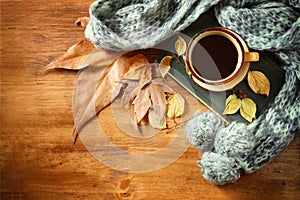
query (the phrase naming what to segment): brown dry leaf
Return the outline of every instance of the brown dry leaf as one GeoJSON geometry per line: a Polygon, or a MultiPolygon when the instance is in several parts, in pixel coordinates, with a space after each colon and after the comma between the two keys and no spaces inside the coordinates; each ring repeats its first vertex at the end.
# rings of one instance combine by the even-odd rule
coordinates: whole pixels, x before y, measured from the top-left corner
{"type": "Polygon", "coordinates": [[[93,44],[86,39],[85,39],[70,47],[65,53],[54,60],[49,64],[45,67],[44,71],[57,68],[76,70],[84,68],[91,64],[94,64],[98,62],[102,62],[100,61],[107,58],[108,54],[107,51],[103,50],[96,50],[96,49],[93,44]]]}
{"type": "Polygon", "coordinates": [[[270,82],[269,80],[262,72],[258,71],[249,71],[248,73],[247,80],[248,78],[248,83],[250,87],[255,93],[260,94],[264,94],[268,96],[270,91],[270,82]]]}
{"type": "Polygon", "coordinates": [[[128,58],[120,57],[119,57],[113,65],[103,80],[99,80],[102,82],[99,85],[95,94],[98,94],[96,103],[95,105],[97,114],[100,111],[109,104],[110,104],[113,99],[118,95],[122,85],[122,81],[121,81],[127,73],[133,69],[138,68],[139,68],[140,64],[146,64],[146,62],[149,62],[147,58],[140,54],[138,54],[128,58]],[[115,90],[117,91],[116,95],[114,91],[115,90]]]}
{"type": "Polygon", "coordinates": [[[151,86],[148,86],[144,89],[139,90],[137,94],[132,103],[134,106],[134,111],[135,115],[136,123],[139,123],[144,117],[148,111],[149,109],[152,105],[151,98],[150,100],[150,95],[151,89],[150,91],[151,86]]]}
{"type": "Polygon", "coordinates": [[[226,106],[224,111],[223,114],[235,114],[240,108],[242,104],[240,99],[234,94],[230,95],[226,100],[226,106]]]}
{"type": "Polygon", "coordinates": [[[166,98],[167,94],[174,94],[176,93],[171,87],[167,85],[165,79],[161,78],[157,78],[152,80],[151,84],[153,92],[152,92],[150,97],[152,102],[152,107],[154,110],[158,118],[161,119],[166,115],[166,106],[167,102],[166,98]]]}
{"type": "Polygon", "coordinates": [[[140,87],[142,87],[150,82],[152,78],[152,69],[150,64],[142,64],[144,65],[134,68],[133,68],[130,70],[124,75],[123,79],[128,80],[139,80],[140,84],[140,87]]]}
{"type": "Polygon", "coordinates": [[[173,94],[175,95],[170,96],[167,100],[167,116],[172,119],[178,117],[182,115],[184,111],[185,101],[183,97],[178,93],[173,94]]]}
{"type": "Polygon", "coordinates": [[[167,125],[166,118],[164,115],[163,119],[159,119],[159,118],[156,114],[154,110],[155,109],[149,109],[148,116],[149,122],[152,127],[158,129],[163,129],[167,128],[167,125]]]}
{"type": "Polygon", "coordinates": [[[178,38],[176,42],[175,43],[175,49],[178,55],[179,56],[183,55],[186,51],[186,45],[187,47],[185,40],[180,36],[178,36],[178,38]]]}
{"type": "Polygon", "coordinates": [[[75,22],[76,25],[79,26],[80,26],[85,29],[89,21],[89,17],[79,17],[81,18],[77,18],[77,20],[75,22]]]}
{"type": "Polygon", "coordinates": [[[160,71],[162,78],[166,78],[165,77],[168,73],[170,69],[170,66],[162,65],[160,65],[159,69],[160,67],[160,71]]]}
{"type": "Polygon", "coordinates": [[[248,98],[245,98],[241,100],[241,105],[240,112],[241,116],[247,120],[247,121],[252,122],[253,119],[255,119],[256,111],[256,105],[254,101],[252,99],[248,98]]]}
{"type": "Polygon", "coordinates": [[[149,63],[149,60],[142,54],[137,54],[133,56],[127,58],[126,61],[127,62],[131,65],[131,68],[135,68],[141,66],[142,66],[149,63]]]}
{"type": "MultiPolygon", "coordinates": [[[[129,58],[121,57],[120,57],[111,65],[109,67],[103,74],[99,81],[91,101],[89,102],[94,102],[93,106],[89,104],[87,109],[95,109],[96,113],[98,113],[111,103],[118,95],[121,89],[123,83],[121,83],[122,77],[123,79],[124,74],[126,74],[130,68],[138,66],[136,64],[131,61],[137,59],[137,62],[139,62],[139,56],[132,56],[130,61],[131,62],[127,62],[129,58]]],[[[78,133],[81,129],[93,116],[85,116],[85,114],[81,114],[83,115],[82,119],[80,119],[79,123],[79,127],[77,127],[78,130],[74,132],[73,139],[75,143],[78,133]]]]}
{"type": "Polygon", "coordinates": [[[152,79],[160,78],[164,78],[162,76],[162,74],[163,73],[160,67],[160,64],[156,63],[152,63],[151,65],[152,67],[152,79]]]}
{"type": "Polygon", "coordinates": [[[142,88],[140,88],[137,92],[135,97],[132,103],[134,106],[134,110],[136,122],[137,123],[144,117],[150,108],[154,110],[153,111],[159,122],[161,122],[165,116],[166,110],[167,101],[166,100],[166,93],[173,93],[174,91],[168,86],[163,82],[158,80],[154,79],[151,83],[142,88]]]}
{"type": "Polygon", "coordinates": [[[140,126],[144,126],[142,125],[147,126],[149,123],[149,121],[147,113],[142,120],[136,125],[140,126]]]}
{"type": "Polygon", "coordinates": [[[76,101],[73,102],[74,110],[76,113],[74,116],[74,120],[76,127],[73,133],[73,142],[75,143],[78,134],[81,130],[86,124],[91,119],[95,116],[95,108],[94,99],[95,95],[94,94],[97,87],[97,83],[100,77],[102,81],[109,71],[108,69],[111,69],[112,65],[111,63],[121,55],[111,51],[111,54],[108,54],[107,58],[95,65],[90,66],[90,68],[84,71],[80,73],[77,79],[77,84],[74,92],[76,101]],[[81,76],[81,73],[85,74],[81,76]]]}
{"type": "Polygon", "coordinates": [[[130,66],[126,61],[127,60],[123,57],[119,57],[114,63],[104,78],[100,83],[96,89],[95,94],[94,94],[96,102],[95,103],[96,113],[100,112],[105,107],[110,104],[117,95],[121,88],[120,86],[120,82],[122,78],[123,75],[129,70],[130,66]]]}
{"type": "Polygon", "coordinates": [[[140,84],[138,80],[123,80],[120,82],[125,84],[124,89],[124,91],[121,100],[121,106],[125,108],[126,109],[128,109],[129,103],[129,102],[133,103],[132,102],[137,93],[139,89],[140,84]]]}

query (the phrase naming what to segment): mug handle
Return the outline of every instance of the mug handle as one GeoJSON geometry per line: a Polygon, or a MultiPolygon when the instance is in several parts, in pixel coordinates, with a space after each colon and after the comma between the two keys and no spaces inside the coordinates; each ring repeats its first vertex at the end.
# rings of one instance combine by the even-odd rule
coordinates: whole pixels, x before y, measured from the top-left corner
{"type": "Polygon", "coordinates": [[[259,53],[257,52],[245,52],[244,57],[244,61],[247,62],[254,62],[259,61],[259,53]]]}

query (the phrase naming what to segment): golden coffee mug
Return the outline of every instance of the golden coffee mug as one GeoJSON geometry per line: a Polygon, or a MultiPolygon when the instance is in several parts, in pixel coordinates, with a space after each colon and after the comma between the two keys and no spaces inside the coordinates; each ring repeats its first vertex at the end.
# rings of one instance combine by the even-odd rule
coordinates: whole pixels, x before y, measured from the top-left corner
{"type": "Polygon", "coordinates": [[[256,52],[249,52],[249,49],[244,39],[238,34],[232,30],[220,27],[216,27],[212,28],[208,28],[194,36],[189,43],[186,53],[187,68],[193,80],[200,86],[208,90],[217,91],[222,91],[231,89],[236,85],[243,80],[249,69],[250,62],[255,62],[259,60],[259,54],[256,52]]]}

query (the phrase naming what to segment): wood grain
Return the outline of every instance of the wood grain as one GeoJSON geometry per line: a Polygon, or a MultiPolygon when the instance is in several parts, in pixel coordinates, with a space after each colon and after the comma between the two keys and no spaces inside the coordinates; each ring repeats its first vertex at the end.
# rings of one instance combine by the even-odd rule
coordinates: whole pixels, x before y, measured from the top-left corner
{"type": "MultiPolygon", "coordinates": [[[[220,187],[209,184],[203,179],[196,164],[199,154],[197,150],[191,147],[177,160],[168,166],[157,171],[136,174],[122,172],[106,166],[93,157],[86,149],[79,139],[76,145],[72,145],[71,136],[73,127],[72,96],[74,81],[77,73],[65,70],[57,70],[42,76],[38,73],[43,67],[73,44],[84,38],[83,31],[74,25],[74,21],[79,17],[88,15],[88,9],[91,1],[74,0],[56,1],[47,1],[35,0],[29,1],[17,0],[5,1],[1,0],[1,7],[1,133],[0,137],[1,199],[28,199],[32,200],[43,199],[135,199],[254,199],[299,199],[300,193],[300,141],[299,137],[293,141],[291,145],[269,164],[251,175],[245,175],[235,183],[220,187]]],[[[113,133],[119,133],[118,129],[114,128],[112,120],[107,117],[107,122],[102,125],[113,133]]],[[[112,113],[109,108],[103,111],[102,116],[112,113]]]]}

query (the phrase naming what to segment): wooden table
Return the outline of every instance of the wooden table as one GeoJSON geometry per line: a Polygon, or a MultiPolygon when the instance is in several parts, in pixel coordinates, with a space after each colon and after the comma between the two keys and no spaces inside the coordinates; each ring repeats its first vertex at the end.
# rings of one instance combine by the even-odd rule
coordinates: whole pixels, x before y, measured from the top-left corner
{"type": "MultiPolygon", "coordinates": [[[[72,98],[74,82],[77,72],[62,70],[57,70],[42,76],[38,72],[55,57],[62,53],[74,43],[84,38],[83,31],[74,25],[75,18],[88,15],[88,9],[91,1],[74,0],[56,1],[48,1],[34,0],[30,1],[14,0],[1,0],[1,134],[0,139],[1,157],[1,199],[98,199],[216,199],[299,199],[300,193],[300,138],[295,139],[289,147],[265,167],[250,175],[245,175],[235,183],[223,186],[215,186],[205,181],[199,172],[196,161],[199,157],[199,153],[195,148],[191,147],[175,162],[157,171],[136,174],[122,172],[106,166],[93,157],[86,149],[80,139],[74,146],[71,141],[71,134],[73,129],[72,98]]],[[[102,112],[109,113],[109,108],[102,112]]]]}

